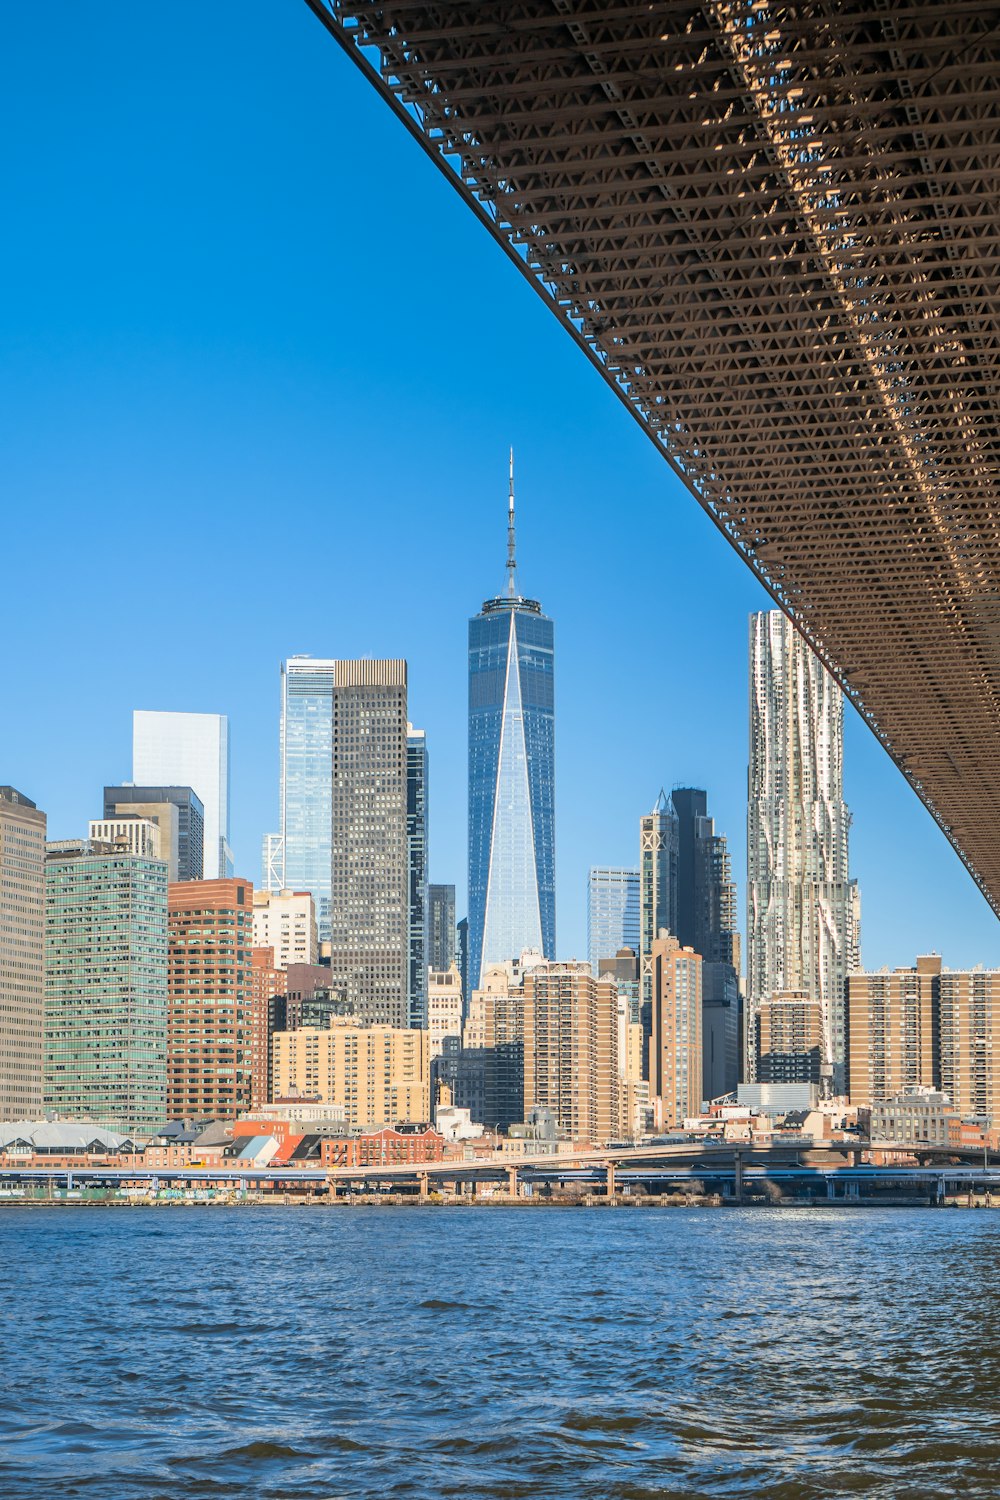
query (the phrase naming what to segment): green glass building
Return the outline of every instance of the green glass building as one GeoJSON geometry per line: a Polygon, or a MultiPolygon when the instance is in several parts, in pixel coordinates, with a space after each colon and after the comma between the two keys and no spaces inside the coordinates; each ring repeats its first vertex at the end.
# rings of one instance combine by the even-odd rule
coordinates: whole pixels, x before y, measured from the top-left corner
{"type": "Polygon", "coordinates": [[[167,864],[163,860],[133,855],[91,840],[47,845],[46,884],[45,1106],[66,1118],[85,1118],[127,1134],[146,1133],[163,1124],[166,1112],[167,974],[167,864]]]}

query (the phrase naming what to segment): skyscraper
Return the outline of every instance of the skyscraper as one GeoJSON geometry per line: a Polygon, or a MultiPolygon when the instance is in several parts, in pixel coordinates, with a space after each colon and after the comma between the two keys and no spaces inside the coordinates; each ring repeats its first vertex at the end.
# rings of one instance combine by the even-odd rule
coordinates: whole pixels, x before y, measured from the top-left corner
{"type": "Polygon", "coordinates": [[[167,1110],[170,1118],[234,1118],[250,1105],[254,1056],[252,1046],[252,884],[239,878],[174,884],[168,889],[168,967],[167,1110]]]}
{"type": "MultiPolygon", "coordinates": [[[[843,799],[843,696],[838,686],[788,619],[777,610],[752,614],[750,624],[750,758],[748,788],[748,993],[747,1038],[754,1037],[757,1006],[779,992],[798,991],[820,1001],[823,1009],[823,1077],[826,1086],[841,1094],[845,1085],[845,979],[859,964],[859,897],[857,883],[850,879],[848,852],[849,813],[843,799]]],[[[748,1044],[748,1076],[753,1077],[754,1048],[748,1044]]]]}
{"type": "Polygon", "coordinates": [[[543,615],[539,603],[518,594],[516,580],[513,462],[511,457],[508,521],[507,594],[487,600],[469,623],[469,985],[477,989],[482,969],[532,948],[554,958],[555,947],[554,736],[554,645],[552,620],[543,615]]]}
{"type": "Polygon", "coordinates": [[[740,965],[740,942],[737,924],[737,901],[726,837],[715,832],[714,820],[707,815],[707,793],[700,788],[675,788],[670,797],[677,816],[678,846],[676,917],[676,935],[683,946],[690,946],[707,962],[726,963],[738,973],[740,965]]]}
{"type": "Polygon", "coordinates": [[[232,874],[232,858],[229,841],[229,723],[226,715],[178,712],[137,711],[133,712],[133,783],[147,787],[154,783],[166,787],[191,787],[204,807],[204,853],[201,875],[207,879],[226,879],[232,874]]]}
{"type": "Polygon", "coordinates": [[[10,786],[0,786],[0,1121],[37,1120],[41,1114],[43,1097],[45,888],[44,875],[46,816],[30,799],[10,786]]]}
{"type": "Polygon", "coordinates": [[[336,661],[333,706],[332,863],[331,900],[331,984],[342,989],[364,1022],[396,1027],[408,1025],[409,923],[409,851],[407,821],[407,672],[405,660],[336,661]]]}
{"type": "Polygon", "coordinates": [[[280,832],[266,837],[263,878],[266,889],[310,890],[315,900],[320,942],[330,939],[333,724],[333,701],[336,661],[297,654],[281,665],[280,768],[279,801],[280,832]]]}
{"type": "Polygon", "coordinates": [[[652,994],[651,1009],[652,1017],[649,1064],[649,1083],[656,1109],[658,1127],[665,1128],[680,1126],[684,1120],[699,1113],[703,1097],[702,1022],[702,958],[688,947],[681,946],[673,934],[661,929],[652,943],[650,981],[652,994]]]}
{"type": "Polygon", "coordinates": [[[190,786],[151,786],[126,784],[121,786],[105,786],[103,797],[103,818],[128,817],[151,819],[161,829],[161,857],[167,861],[169,882],[201,879],[204,866],[204,806],[190,786]]]}
{"type": "Polygon", "coordinates": [[[456,960],[461,977],[462,983],[463,1002],[467,1013],[471,990],[469,984],[469,919],[466,915],[456,923],[456,960]]]}
{"type": "Polygon", "coordinates": [[[164,1122],[166,1107],[167,1029],[167,863],[159,858],[129,852],[127,839],[117,841],[81,840],[50,844],[46,860],[45,1049],[45,1105],[70,1118],[85,1118],[126,1133],[154,1130],[164,1122]]]}
{"type": "Polygon", "coordinates": [[[714,821],[707,813],[707,792],[696,788],[674,788],[670,798],[677,816],[678,843],[676,933],[682,947],[689,947],[702,956],[702,1018],[703,1098],[711,1099],[735,1090],[739,1081],[739,995],[740,939],[737,927],[737,901],[726,837],[715,832],[714,821]]]}
{"type": "Polygon", "coordinates": [[[621,949],[627,947],[637,954],[640,950],[640,874],[638,870],[607,867],[592,867],[588,875],[587,925],[587,951],[592,973],[598,977],[600,959],[611,958],[621,949]]]}
{"type": "Polygon", "coordinates": [[[653,944],[663,929],[676,936],[677,916],[678,816],[662,788],[652,812],[641,818],[640,837],[640,971],[641,996],[644,1010],[644,1024],[648,1024],[648,1008],[652,999],[652,962],[653,944]]]}
{"type": "Polygon", "coordinates": [[[456,934],[456,894],[454,885],[430,884],[428,888],[428,968],[444,974],[457,959],[456,934]]]}
{"type": "Polygon", "coordinates": [[[428,859],[428,759],[425,732],[407,725],[407,834],[408,856],[408,1014],[409,1026],[426,1029],[428,1022],[428,888],[427,881],[428,859]]]}

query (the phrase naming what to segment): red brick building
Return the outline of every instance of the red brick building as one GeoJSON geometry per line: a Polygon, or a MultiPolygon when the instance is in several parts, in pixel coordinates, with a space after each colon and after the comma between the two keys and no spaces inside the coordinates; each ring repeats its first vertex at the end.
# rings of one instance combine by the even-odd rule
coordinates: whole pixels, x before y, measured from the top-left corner
{"type": "Polygon", "coordinates": [[[251,1087],[251,1011],[252,883],[243,879],[177,882],[168,886],[168,986],[167,1109],[169,1118],[231,1119],[249,1107],[251,1087]]]}
{"type": "Polygon", "coordinates": [[[351,1138],[323,1140],[320,1158],[324,1167],[362,1167],[398,1165],[442,1161],[445,1156],[445,1138],[431,1127],[419,1132],[409,1132],[388,1128],[351,1138]]]}

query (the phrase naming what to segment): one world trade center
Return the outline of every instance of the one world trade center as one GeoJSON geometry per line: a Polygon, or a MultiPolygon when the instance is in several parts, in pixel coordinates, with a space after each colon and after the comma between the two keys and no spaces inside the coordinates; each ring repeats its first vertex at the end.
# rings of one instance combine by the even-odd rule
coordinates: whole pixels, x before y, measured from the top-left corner
{"type": "Polygon", "coordinates": [[[519,957],[524,949],[537,949],[546,957],[555,958],[554,737],[554,668],[553,621],[543,614],[539,603],[519,595],[516,578],[513,472],[511,457],[508,523],[507,589],[504,595],[487,600],[469,625],[469,988],[478,987],[482,970],[488,965],[519,957]]]}

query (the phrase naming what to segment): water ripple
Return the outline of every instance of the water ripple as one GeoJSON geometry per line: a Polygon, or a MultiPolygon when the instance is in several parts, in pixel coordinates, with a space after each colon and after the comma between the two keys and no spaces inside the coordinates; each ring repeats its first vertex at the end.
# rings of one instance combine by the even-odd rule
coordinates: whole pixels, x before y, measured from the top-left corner
{"type": "Polygon", "coordinates": [[[7,1398],[0,1407],[0,1496],[95,1500],[374,1500],[389,1495],[415,1500],[652,1500],[691,1496],[810,1500],[841,1496],[975,1499],[1000,1495],[1000,1214],[914,1210],[653,1210],[526,1213],[502,1209],[240,1210],[41,1210],[0,1208],[0,1267],[17,1269],[16,1294],[0,1299],[0,1361],[7,1398]]]}

